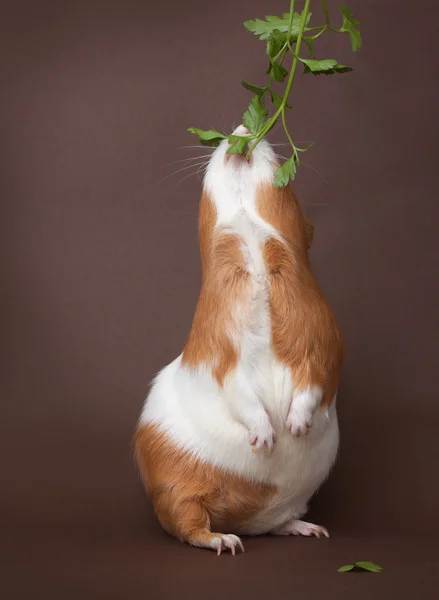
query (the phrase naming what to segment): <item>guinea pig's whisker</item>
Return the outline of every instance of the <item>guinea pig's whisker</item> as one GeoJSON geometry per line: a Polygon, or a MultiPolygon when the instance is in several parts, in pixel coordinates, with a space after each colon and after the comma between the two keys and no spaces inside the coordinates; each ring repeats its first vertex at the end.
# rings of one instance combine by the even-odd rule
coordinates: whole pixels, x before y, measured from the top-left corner
{"type": "Polygon", "coordinates": [[[170,174],[166,176],[159,181],[159,183],[161,183],[167,179],[185,170],[208,164],[208,161],[202,161],[198,163],[186,165],[170,174]]]}
{"type": "Polygon", "coordinates": [[[325,183],[330,183],[329,179],[327,178],[319,171],[311,165],[301,160],[300,163],[301,164],[315,172],[325,183]]]}
{"type": "MultiPolygon", "coordinates": [[[[325,183],[329,183],[329,180],[320,172],[311,165],[301,160],[299,164],[305,166],[315,172],[325,183]]],[[[278,153],[276,153],[275,156],[280,159],[289,160],[287,159],[291,158],[278,153]]]]}
{"type": "MultiPolygon", "coordinates": [[[[273,147],[278,146],[290,146],[292,145],[288,142],[281,142],[277,143],[273,143],[269,144],[273,147]]],[[[310,141],[302,141],[298,142],[295,142],[295,144],[301,146],[303,143],[303,145],[307,144],[311,144],[314,142],[310,141]]]]}
{"type": "Polygon", "coordinates": [[[212,151],[216,149],[213,147],[207,146],[203,146],[200,144],[197,145],[191,145],[181,146],[182,149],[189,149],[193,148],[200,149],[210,150],[212,151]]]}
{"type": "Polygon", "coordinates": [[[191,177],[198,174],[199,173],[199,169],[197,172],[193,172],[188,175],[187,175],[181,179],[177,182],[177,185],[180,185],[182,182],[191,177]]]}
{"type": "Polygon", "coordinates": [[[176,160],[165,164],[160,167],[161,168],[179,163],[194,161],[198,159],[205,158],[210,158],[211,154],[205,154],[203,155],[198,155],[193,157],[176,160]]]}
{"type": "Polygon", "coordinates": [[[226,127],[224,125],[225,120],[225,116],[223,112],[222,114],[221,119],[221,125],[222,129],[221,130],[223,133],[226,129],[226,127]]]}
{"type": "Polygon", "coordinates": [[[205,174],[208,164],[208,163],[203,164],[205,165],[200,165],[197,170],[197,174],[200,174],[200,171],[203,171],[205,174]]]}

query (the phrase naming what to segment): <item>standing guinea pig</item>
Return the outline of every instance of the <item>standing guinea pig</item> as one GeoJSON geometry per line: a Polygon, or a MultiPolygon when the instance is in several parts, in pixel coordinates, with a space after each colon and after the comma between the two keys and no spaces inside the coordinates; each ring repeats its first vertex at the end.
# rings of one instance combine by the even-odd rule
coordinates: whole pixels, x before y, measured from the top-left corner
{"type": "MultiPolygon", "coordinates": [[[[325,528],[299,520],[306,513],[308,501],[328,475],[336,457],[339,439],[335,402],[343,351],[337,323],[310,269],[307,251],[312,241],[313,227],[305,218],[290,186],[279,189],[274,188],[274,170],[279,166],[268,142],[260,141],[248,160],[243,156],[226,154],[229,144],[225,139],[212,154],[206,174],[199,213],[199,237],[203,273],[201,290],[189,338],[182,354],[157,375],[142,411],[135,437],[135,451],[142,478],[162,527],[183,542],[217,551],[244,549],[238,534],[253,535],[269,533],[281,535],[329,536],[325,528]]],[[[242,124],[233,133],[237,135],[250,135],[242,124]]]]}

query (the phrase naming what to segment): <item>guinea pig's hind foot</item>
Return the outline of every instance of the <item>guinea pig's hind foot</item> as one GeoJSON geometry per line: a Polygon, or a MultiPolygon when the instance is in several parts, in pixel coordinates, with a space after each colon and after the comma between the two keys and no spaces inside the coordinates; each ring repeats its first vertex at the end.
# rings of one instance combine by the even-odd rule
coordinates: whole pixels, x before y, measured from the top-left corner
{"type": "Polygon", "coordinates": [[[213,533],[210,528],[210,518],[206,508],[198,497],[187,499],[187,492],[190,490],[176,486],[171,490],[163,490],[155,496],[156,502],[155,507],[157,515],[164,529],[182,541],[197,547],[215,550],[219,557],[223,550],[230,550],[231,554],[235,556],[237,547],[244,553],[244,547],[239,537],[232,534],[213,533]],[[172,514],[173,520],[169,519],[172,514]]]}
{"type": "Polygon", "coordinates": [[[229,549],[233,555],[237,554],[236,553],[236,549],[239,548],[243,552],[245,551],[241,540],[238,536],[231,534],[220,534],[218,538],[217,537],[215,542],[217,546],[217,555],[220,556],[223,549],[229,549]]]}
{"type": "Polygon", "coordinates": [[[230,550],[231,554],[235,555],[238,548],[244,553],[244,547],[241,540],[238,536],[231,534],[227,534],[213,533],[206,529],[200,529],[200,530],[192,532],[188,540],[189,543],[194,546],[212,549],[216,551],[218,556],[220,556],[223,550],[230,550]]]}
{"type": "Polygon", "coordinates": [[[298,536],[300,535],[308,537],[313,536],[320,538],[321,534],[328,538],[329,538],[329,534],[326,528],[310,523],[295,519],[291,519],[278,528],[270,532],[274,535],[294,535],[298,536]]]}

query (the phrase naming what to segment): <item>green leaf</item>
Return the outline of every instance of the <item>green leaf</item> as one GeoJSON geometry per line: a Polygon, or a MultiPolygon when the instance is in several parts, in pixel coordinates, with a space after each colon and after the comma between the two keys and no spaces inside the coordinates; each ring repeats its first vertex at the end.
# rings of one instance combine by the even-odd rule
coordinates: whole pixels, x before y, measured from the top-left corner
{"type": "Polygon", "coordinates": [[[215,147],[219,145],[224,138],[228,137],[214,130],[203,130],[191,127],[187,129],[190,133],[192,133],[198,136],[202,145],[215,147]]]}
{"type": "Polygon", "coordinates": [[[272,101],[276,108],[277,109],[279,109],[281,105],[282,101],[282,99],[279,95],[274,92],[270,90],[271,101],[272,101]]]}
{"type": "Polygon", "coordinates": [[[348,31],[349,35],[352,49],[354,52],[361,47],[362,43],[361,35],[359,31],[354,29],[351,29],[348,31]]]}
{"type": "MultiPolygon", "coordinates": [[[[284,13],[281,17],[266,15],[265,20],[257,19],[244,22],[244,25],[246,29],[262,40],[267,40],[274,30],[278,30],[285,33],[288,32],[289,22],[289,13],[284,13]]],[[[299,31],[301,20],[301,15],[294,12],[291,33],[293,35],[297,35],[299,31]]],[[[307,25],[311,17],[311,13],[308,13],[306,24],[307,25]]]]}
{"type": "Polygon", "coordinates": [[[365,570],[371,572],[380,572],[384,569],[381,566],[369,561],[360,561],[355,563],[355,566],[363,570],[365,570]]]}
{"type": "Polygon", "coordinates": [[[354,19],[350,10],[346,5],[340,4],[339,5],[339,9],[343,15],[344,18],[343,27],[347,24],[352,27],[356,27],[360,26],[360,22],[354,19]]]}
{"type": "Polygon", "coordinates": [[[380,573],[383,569],[381,566],[369,561],[359,561],[349,565],[345,565],[336,570],[339,572],[364,571],[380,573]]]}
{"type": "Polygon", "coordinates": [[[326,74],[342,73],[352,71],[352,68],[347,66],[338,64],[336,60],[331,59],[319,60],[308,59],[308,60],[300,58],[301,62],[305,65],[304,73],[312,73],[313,75],[326,74]]]}
{"type": "MultiPolygon", "coordinates": [[[[271,101],[272,101],[276,108],[277,109],[279,109],[281,105],[283,98],[271,90],[270,91],[271,101]]],[[[288,108],[292,108],[292,107],[287,101],[286,106],[288,108]]]]}
{"type": "Polygon", "coordinates": [[[282,59],[281,57],[277,63],[276,58],[281,52],[287,40],[287,34],[279,31],[280,30],[275,30],[269,37],[267,44],[267,52],[270,62],[266,73],[271,75],[274,80],[278,82],[283,82],[288,73],[286,69],[281,65],[282,59]]]}
{"type": "Polygon", "coordinates": [[[267,53],[270,59],[274,59],[280,52],[284,46],[286,42],[287,38],[287,32],[282,32],[278,30],[274,30],[268,37],[267,46],[267,53]]]}
{"type": "Polygon", "coordinates": [[[306,45],[309,51],[310,55],[314,58],[315,58],[314,46],[315,40],[310,37],[303,36],[303,41],[306,45]]]}
{"type": "Polygon", "coordinates": [[[235,135],[228,136],[228,140],[231,145],[226,152],[228,154],[243,154],[246,150],[251,137],[247,137],[249,136],[244,137],[235,135]]]}
{"type": "Polygon", "coordinates": [[[259,87],[249,83],[243,80],[242,82],[241,80],[241,85],[246,89],[252,92],[256,95],[263,99],[264,96],[267,90],[266,88],[259,87]]]}
{"type": "Polygon", "coordinates": [[[275,175],[274,184],[276,188],[285,187],[289,182],[289,180],[294,181],[296,173],[296,168],[295,157],[294,155],[275,171],[275,175]]]}
{"type": "Polygon", "coordinates": [[[270,62],[269,66],[266,73],[271,74],[274,80],[278,82],[283,82],[288,74],[287,70],[281,65],[279,63],[275,62],[270,62]]]}
{"type": "Polygon", "coordinates": [[[359,30],[360,22],[354,19],[348,7],[340,3],[339,8],[343,16],[343,23],[340,32],[345,32],[349,34],[352,49],[354,52],[361,47],[362,43],[361,35],[359,30]]]}
{"type": "Polygon", "coordinates": [[[268,111],[262,106],[261,100],[259,96],[254,96],[251,101],[249,105],[248,110],[244,113],[243,118],[243,122],[244,126],[250,130],[252,134],[256,135],[259,133],[263,126],[268,113],[268,111]]]}
{"type": "Polygon", "coordinates": [[[339,572],[348,572],[354,570],[354,565],[345,565],[336,570],[339,572]]]}

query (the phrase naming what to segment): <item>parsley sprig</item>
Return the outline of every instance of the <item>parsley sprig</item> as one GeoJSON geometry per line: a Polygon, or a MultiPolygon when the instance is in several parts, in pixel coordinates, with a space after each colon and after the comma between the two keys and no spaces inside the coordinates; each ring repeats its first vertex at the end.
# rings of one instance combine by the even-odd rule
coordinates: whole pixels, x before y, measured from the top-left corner
{"type": "Polygon", "coordinates": [[[283,187],[295,179],[297,168],[300,164],[300,154],[306,151],[310,146],[302,148],[295,144],[288,129],[286,117],[287,111],[292,108],[289,99],[299,62],[304,66],[303,74],[328,75],[352,71],[351,67],[340,64],[334,59],[316,59],[315,50],[315,42],[328,30],[337,33],[348,34],[353,52],[360,48],[362,42],[359,29],[360,23],[354,19],[349,9],[345,5],[339,4],[343,24],[338,29],[332,26],[326,0],[320,0],[324,11],[325,24],[317,26],[309,27],[312,14],[310,10],[311,0],[307,0],[301,13],[294,12],[295,0],[290,0],[290,12],[279,16],[266,16],[264,20],[257,19],[244,22],[245,28],[266,43],[266,51],[269,61],[266,73],[269,77],[267,84],[261,87],[242,80],[241,85],[254,94],[247,109],[244,114],[242,122],[251,132],[250,136],[225,135],[215,130],[203,130],[191,127],[187,130],[198,136],[201,144],[208,146],[218,146],[224,138],[230,143],[227,154],[245,154],[247,160],[258,144],[270,131],[280,119],[287,138],[292,150],[292,155],[275,171],[275,187],[283,187]],[[283,95],[279,95],[273,88],[276,83],[285,84],[283,95]],[[304,44],[307,48],[311,58],[304,58],[299,54],[304,44]],[[284,60],[290,53],[292,57],[290,72],[285,67],[284,60]],[[269,118],[266,102],[271,102],[273,113],[269,118]]]}

